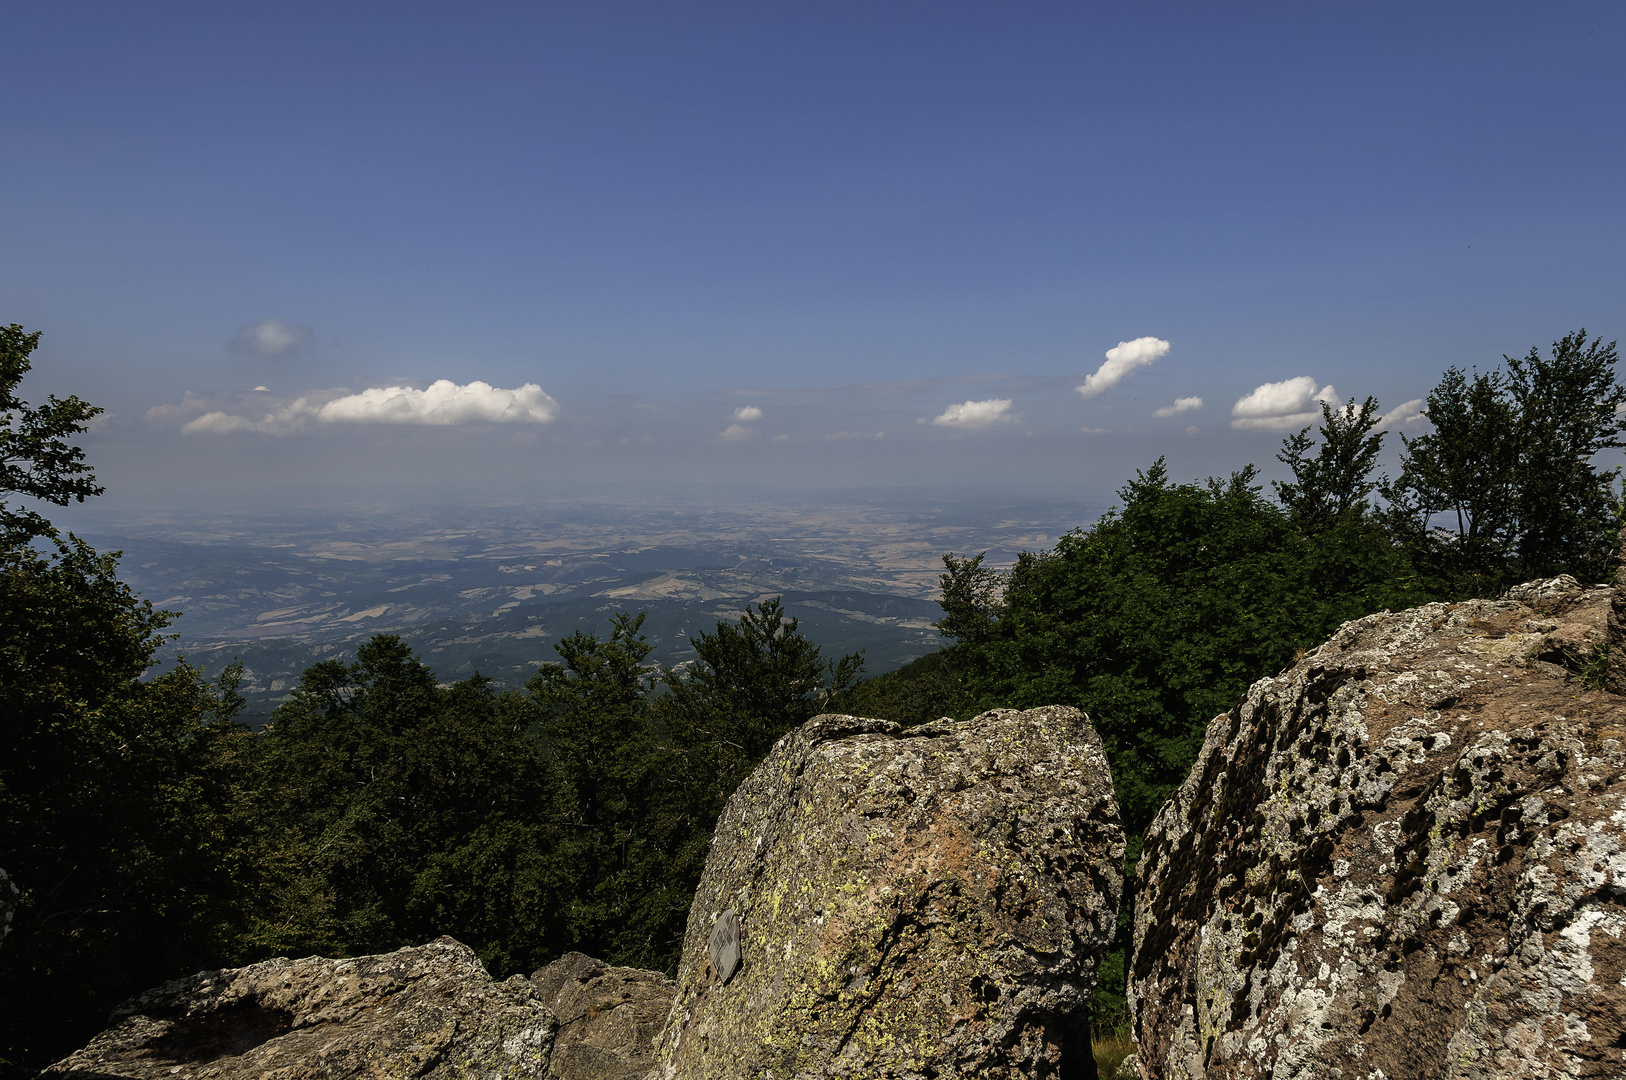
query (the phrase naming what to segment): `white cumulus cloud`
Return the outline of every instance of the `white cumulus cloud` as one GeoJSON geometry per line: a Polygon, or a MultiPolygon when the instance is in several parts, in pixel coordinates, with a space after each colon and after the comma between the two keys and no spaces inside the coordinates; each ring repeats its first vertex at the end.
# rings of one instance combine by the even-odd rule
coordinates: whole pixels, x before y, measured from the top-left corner
{"type": "Polygon", "coordinates": [[[1014,421],[1020,418],[1010,412],[1013,403],[1013,399],[989,399],[980,401],[969,400],[961,404],[949,405],[942,413],[931,420],[934,425],[960,428],[973,431],[982,430],[996,423],[1014,421]]]}
{"type": "Polygon", "coordinates": [[[1236,402],[1232,410],[1232,428],[1284,431],[1305,427],[1322,419],[1320,402],[1337,403],[1336,392],[1330,384],[1317,389],[1317,381],[1307,375],[1277,382],[1262,384],[1236,402]]]}
{"type": "Polygon", "coordinates": [[[1082,397],[1088,398],[1098,395],[1116,385],[1136,368],[1148,365],[1169,352],[1171,347],[1170,342],[1151,336],[1146,336],[1120,343],[1105,353],[1106,361],[1080,385],[1074,388],[1082,397]]]}
{"type": "Polygon", "coordinates": [[[763,415],[762,408],[753,405],[740,407],[733,412],[733,420],[742,422],[753,422],[761,419],[763,415]]]}
{"type": "Polygon", "coordinates": [[[1203,405],[1203,398],[1196,396],[1179,398],[1171,405],[1156,409],[1153,415],[1162,418],[1193,410],[1200,409],[1203,405]]]}
{"type": "Polygon", "coordinates": [[[462,386],[441,378],[422,390],[402,386],[374,388],[326,402],[318,411],[318,419],[329,422],[382,423],[436,425],[471,423],[548,423],[558,415],[558,403],[533,382],[514,389],[502,389],[477,380],[462,386]]]}
{"type": "Polygon", "coordinates": [[[738,423],[734,423],[720,433],[719,437],[727,441],[738,441],[749,437],[753,430],[738,423]]]}
{"type": "Polygon", "coordinates": [[[291,324],[276,318],[266,319],[241,327],[229,345],[234,350],[261,356],[273,356],[309,346],[314,340],[314,332],[308,327],[291,324]]]}
{"type": "Polygon", "coordinates": [[[180,404],[156,406],[146,413],[148,421],[159,424],[181,423],[182,434],[222,434],[255,433],[283,435],[306,429],[310,424],[380,423],[443,426],[470,423],[538,424],[552,421],[559,413],[558,403],[533,383],[513,389],[498,388],[478,380],[462,385],[440,379],[423,390],[402,386],[373,388],[352,394],[339,390],[315,391],[265,407],[265,389],[255,388],[256,403],[242,398],[223,402],[186,392],[180,404]]]}

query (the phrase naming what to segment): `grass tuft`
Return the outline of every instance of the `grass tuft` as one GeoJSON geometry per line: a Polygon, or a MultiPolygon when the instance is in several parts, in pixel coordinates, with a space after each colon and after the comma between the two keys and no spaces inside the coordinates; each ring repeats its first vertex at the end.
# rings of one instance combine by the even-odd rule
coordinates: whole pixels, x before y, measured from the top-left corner
{"type": "Polygon", "coordinates": [[[1127,1010],[1120,1008],[1098,1017],[1092,1025],[1091,1046],[1100,1080],[1115,1080],[1121,1075],[1126,1077],[1131,1074],[1119,1072],[1125,1060],[1136,1051],[1136,1046],[1132,1039],[1130,1019],[1127,1010]]]}
{"type": "Polygon", "coordinates": [[[1098,1076],[1103,1080],[1113,1080],[1130,1074],[1120,1072],[1123,1063],[1136,1049],[1135,1045],[1130,1039],[1127,1031],[1108,1035],[1100,1035],[1092,1038],[1092,1048],[1097,1068],[1098,1076]]]}

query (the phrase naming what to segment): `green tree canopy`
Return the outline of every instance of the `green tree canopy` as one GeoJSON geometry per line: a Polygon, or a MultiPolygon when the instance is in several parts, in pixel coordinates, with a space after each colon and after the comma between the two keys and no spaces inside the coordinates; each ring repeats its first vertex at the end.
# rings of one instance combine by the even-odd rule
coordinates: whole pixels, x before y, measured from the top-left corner
{"type": "Polygon", "coordinates": [[[1284,440],[1282,451],[1276,456],[1293,471],[1294,481],[1273,483],[1278,499],[1295,526],[1310,534],[1330,527],[1350,514],[1364,513],[1368,508],[1367,499],[1380,484],[1372,477],[1382,446],[1384,432],[1376,429],[1381,419],[1376,400],[1369,396],[1358,408],[1353,398],[1338,410],[1322,401],[1323,422],[1320,428],[1321,441],[1318,447],[1310,436],[1308,426],[1284,440]]]}
{"type": "Polygon", "coordinates": [[[1606,577],[1620,522],[1615,482],[1620,468],[1600,468],[1595,459],[1602,451],[1620,448],[1626,389],[1616,380],[1616,343],[1590,339],[1582,329],[1555,342],[1547,358],[1535,347],[1523,358],[1504,357],[1507,371],[1476,372],[1470,377],[1459,369],[1450,368],[1429,396],[1426,411],[1435,431],[1405,442],[1401,473],[1389,493],[1396,528],[1410,531],[1417,562],[1430,572],[1441,595],[1490,594],[1517,580],[1568,572],[1589,581],[1606,577]],[[1436,515],[1447,516],[1446,529],[1430,529],[1436,515]]]}
{"type": "Polygon", "coordinates": [[[249,787],[253,794],[257,834],[254,913],[249,952],[324,952],[350,955],[386,951],[451,932],[472,944],[491,968],[504,974],[536,963],[556,937],[550,879],[549,772],[532,729],[535,714],[516,693],[499,693],[479,674],[444,688],[398,636],[380,634],[359,648],[355,662],[324,661],[306,670],[293,694],[255,741],[249,787]]]}
{"type": "Polygon", "coordinates": [[[612,618],[608,639],[579,630],[554,646],[563,663],[543,665],[527,685],[536,707],[551,769],[550,810],[558,822],[551,857],[560,892],[559,913],[562,923],[550,946],[554,955],[572,949],[625,962],[665,967],[675,912],[687,913],[688,897],[674,893],[674,880],[668,870],[674,841],[680,846],[690,838],[655,820],[655,763],[659,751],[650,698],[658,675],[646,661],[652,647],[641,633],[646,616],[620,613],[612,618]]]}
{"type": "Polygon", "coordinates": [[[102,494],[80,448],[69,440],[85,431],[87,422],[103,410],[71,396],[63,400],[51,395],[43,406],[31,407],[15,395],[23,376],[31,369],[30,357],[41,336],[39,332],[27,333],[20,324],[0,325],[0,538],[12,543],[52,531],[46,519],[33,511],[11,508],[6,501],[18,495],[60,505],[102,494]]]}
{"type": "Polygon", "coordinates": [[[1519,458],[1516,511],[1519,523],[1517,554],[1528,576],[1543,576],[1567,570],[1590,582],[1604,578],[1619,524],[1612,510],[1617,500],[1612,486],[1620,468],[1598,469],[1592,458],[1602,451],[1621,448],[1626,389],[1616,381],[1616,344],[1587,339],[1584,328],[1553,343],[1550,358],[1544,358],[1534,346],[1524,358],[1506,357],[1508,393],[1517,418],[1515,437],[1519,458]]]}
{"type": "Polygon", "coordinates": [[[116,556],[96,553],[80,540],[54,538],[45,552],[19,542],[0,546],[0,863],[22,892],[11,931],[0,951],[0,1068],[30,1072],[100,1028],[111,1005],[159,978],[208,965],[235,934],[240,910],[231,871],[240,836],[235,826],[233,777],[242,731],[234,721],[235,699],[185,664],[151,681],[142,681],[170,616],[135,596],[116,576],[116,556]]]}

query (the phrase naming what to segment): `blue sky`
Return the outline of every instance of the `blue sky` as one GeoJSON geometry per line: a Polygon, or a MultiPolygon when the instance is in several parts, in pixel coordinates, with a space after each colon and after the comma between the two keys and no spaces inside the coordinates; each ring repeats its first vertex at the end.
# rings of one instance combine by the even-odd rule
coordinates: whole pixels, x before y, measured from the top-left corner
{"type": "Polygon", "coordinates": [[[76,392],[110,410],[86,445],[117,500],[295,502],[365,490],[403,498],[513,498],[692,482],[769,491],[859,485],[1058,494],[1100,500],[1161,453],[1183,479],[1272,461],[1285,425],[1323,394],[1378,397],[1398,431],[1423,430],[1412,408],[1448,365],[1487,365],[1582,326],[1613,339],[1626,319],[1626,9],[1618,4],[115,4],[9,4],[6,91],[0,98],[0,319],[46,332],[24,396],[76,392]]]}

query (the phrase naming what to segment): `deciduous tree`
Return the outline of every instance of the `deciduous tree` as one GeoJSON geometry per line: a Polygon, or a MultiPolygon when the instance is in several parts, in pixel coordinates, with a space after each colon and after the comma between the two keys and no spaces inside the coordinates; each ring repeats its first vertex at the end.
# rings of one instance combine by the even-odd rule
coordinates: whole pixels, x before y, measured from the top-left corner
{"type": "Polygon", "coordinates": [[[17,495],[61,506],[103,493],[78,446],[69,440],[85,432],[87,422],[104,411],[73,396],[61,399],[51,395],[43,406],[30,406],[15,395],[23,376],[31,369],[30,357],[41,336],[39,332],[27,333],[20,324],[0,325],[0,540],[13,543],[52,532],[49,522],[35,511],[10,507],[6,501],[17,495]]]}
{"type": "Polygon", "coordinates": [[[1339,410],[1322,401],[1323,418],[1319,447],[1310,436],[1308,426],[1284,440],[1278,459],[1289,466],[1295,476],[1292,482],[1274,482],[1276,494],[1294,524],[1308,534],[1329,528],[1349,514],[1366,511],[1368,498],[1380,485],[1372,475],[1381,451],[1384,433],[1376,428],[1381,419],[1375,398],[1369,397],[1358,407],[1353,398],[1339,410]]]}

